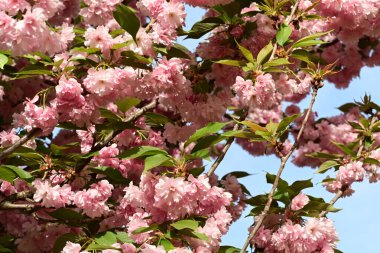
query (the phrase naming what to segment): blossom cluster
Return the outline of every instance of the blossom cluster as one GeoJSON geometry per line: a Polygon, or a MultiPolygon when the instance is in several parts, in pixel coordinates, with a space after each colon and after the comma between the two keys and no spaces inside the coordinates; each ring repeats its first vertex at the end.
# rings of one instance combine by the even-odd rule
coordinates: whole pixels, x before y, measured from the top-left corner
{"type": "MultiPolygon", "coordinates": [[[[203,173],[210,157],[216,157],[220,162],[233,139],[252,155],[274,154],[283,157],[293,151],[292,144],[299,132],[304,131],[297,141],[293,161],[298,166],[318,167],[324,161],[310,156],[313,152],[337,154],[340,160],[335,165],[336,177],[323,183],[329,192],[352,194],[351,185],[368,177],[371,183],[380,180],[379,159],[380,134],[374,132],[371,148],[364,147],[358,157],[351,157],[334,144],[349,145],[362,137],[354,128],[368,111],[356,106],[338,116],[318,120],[314,112],[303,126],[304,115],[294,121],[280,140],[259,142],[252,131],[246,136],[245,128],[231,131],[232,120],[254,122],[260,130],[268,124],[280,123],[285,118],[302,112],[298,105],[312,91],[322,87],[322,79],[327,79],[339,88],[346,88],[363,67],[380,65],[380,3],[375,0],[322,0],[314,6],[316,0],[286,1],[274,11],[264,3],[224,0],[83,0],[0,0],[0,194],[1,236],[11,236],[12,244],[4,246],[20,253],[57,251],[75,253],[88,253],[91,248],[105,253],[124,252],[163,253],[218,252],[223,234],[227,233],[231,223],[239,219],[248,202],[248,191],[237,179],[249,173],[242,172],[232,173],[218,179],[214,173],[203,173]],[[206,12],[204,19],[185,32],[186,4],[204,8],[206,12]],[[199,38],[207,33],[208,37],[192,52],[177,43],[180,36],[199,38]],[[335,62],[336,74],[331,76],[321,71],[335,62]],[[316,40],[296,46],[297,41],[313,36],[316,40]],[[116,236],[104,244],[104,234],[116,236]],[[221,143],[226,140],[227,144],[223,149],[221,143]],[[187,223],[185,228],[175,225],[187,223]],[[76,238],[63,242],[69,236],[76,238]]],[[[304,209],[312,199],[300,192],[283,207],[268,215],[252,241],[255,248],[264,252],[292,252],[297,253],[332,252],[336,246],[337,236],[331,220],[324,218],[305,218],[304,209]]]]}

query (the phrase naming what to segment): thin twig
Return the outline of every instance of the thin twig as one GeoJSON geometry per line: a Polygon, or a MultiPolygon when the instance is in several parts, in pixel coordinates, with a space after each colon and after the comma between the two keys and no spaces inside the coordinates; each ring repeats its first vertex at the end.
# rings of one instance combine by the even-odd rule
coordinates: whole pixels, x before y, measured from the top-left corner
{"type": "Polygon", "coordinates": [[[30,211],[36,208],[37,206],[34,204],[29,204],[13,203],[9,201],[5,201],[1,203],[0,204],[0,210],[18,209],[22,209],[25,210],[30,211]]]}
{"type": "MultiPolygon", "coordinates": [[[[214,162],[207,174],[209,177],[213,175],[215,171],[220,164],[224,158],[227,152],[234,141],[235,139],[235,137],[229,137],[227,140],[227,141],[221,152],[217,158],[214,162]]],[[[239,129],[239,125],[237,122],[233,128],[233,131],[235,131],[239,129]]]]}
{"type": "Polygon", "coordinates": [[[0,152],[0,160],[4,159],[6,157],[15,151],[16,149],[24,144],[31,139],[42,130],[39,129],[37,128],[32,129],[32,130],[22,137],[11,146],[0,152]]]}
{"type": "Polygon", "coordinates": [[[283,171],[288,160],[297,147],[305,127],[312,111],[313,106],[317,95],[318,88],[313,88],[312,97],[308,109],[304,118],[297,136],[290,150],[287,155],[281,158],[281,163],[274,182],[270,192],[268,196],[268,199],[263,211],[259,216],[256,222],[245,243],[240,252],[241,253],[245,253],[251,241],[261,226],[269,211],[273,200],[273,197],[283,171]]]}
{"type": "MultiPolygon", "coordinates": [[[[207,174],[209,177],[213,175],[215,171],[218,167],[224,158],[227,152],[231,146],[235,139],[236,138],[232,136],[227,139],[226,143],[217,158],[214,162],[207,174]]],[[[248,109],[245,109],[245,110],[239,119],[239,122],[245,120],[248,114],[248,109]]],[[[232,131],[235,131],[239,129],[239,123],[237,122],[234,126],[232,131]]]]}
{"type": "Polygon", "coordinates": [[[300,0],[297,0],[293,7],[292,6],[291,14],[286,18],[285,23],[287,25],[288,25],[293,21],[295,13],[297,10],[300,3],[300,0]]]}
{"type": "MultiPolygon", "coordinates": [[[[337,201],[337,199],[338,201],[340,197],[341,198],[344,192],[343,190],[339,190],[336,194],[331,200],[329,203],[329,205],[330,207],[334,205],[337,201]]],[[[329,211],[325,210],[321,212],[319,216],[319,218],[324,217],[328,212],[329,211]]]]}

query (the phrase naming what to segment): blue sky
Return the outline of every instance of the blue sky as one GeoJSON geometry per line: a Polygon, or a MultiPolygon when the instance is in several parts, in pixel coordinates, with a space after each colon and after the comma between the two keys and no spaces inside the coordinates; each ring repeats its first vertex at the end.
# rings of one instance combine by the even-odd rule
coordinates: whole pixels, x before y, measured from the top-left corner
{"type": "MultiPolygon", "coordinates": [[[[380,184],[358,183],[353,186],[356,193],[351,197],[339,200],[335,206],[344,209],[336,214],[329,214],[328,217],[333,219],[340,238],[338,248],[346,253],[355,253],[359,252],[374,253],[378,253],[377,242],[379,235],[380,219],[378,214],[380,206],[379,201],[380,184]]],[[[363,68],[360,78],[356,78],[351,84],[349,88],[344,90],[338,90],[331,84],[327,84],[319,92],[315,106],[315,111],[322,117],[340,114],[336,108],[345,103],[360,99],[366,93],[370,94],[375,102],[380,102],[379,82],[380,80],[380,68],[363,68]]],[[[280,163],[278,159],[274,156],[264,157],[253,157],[243,150],[237,145],[233,145],[217,170],[217,174],[221,176],[229,172],[244,170],[252,174],[252,175],[241,180],[247,187],[253,195],[261,194],[269,191],[270,185],[266,184],[265,176],[266,172],[276,173],[280,163]]],[[[228,234],[223,237],[223,244],[241,247],[244,243],[247,233],[248,226],[252,223],[252,217],[241,219],[232,225],[228,234]]],[[[309,168],[299,168],[289,163],[284,171],[283,178],[289,182],[313,178],[314,183],[320,182],[324,177],[314,174],[313,170],[309,168]]],[[[193,23],[201,19],[204,10],[187,7],[188,12],[187,23],[189,29],[193,23]]],[[[320,184],[305,193],[318,197],[323,197],[327,202],[331,199],[333,195],[328,193],[320,184]]],[[[195,40],[187,40],[179,42],[193,50],[197,43],[195,40]]],[[[300,106],[305,108],[310,99],[305,99],[300,106]]],[[[248,207],[245,213],[248,213],[249,209],[248,207]]]]}

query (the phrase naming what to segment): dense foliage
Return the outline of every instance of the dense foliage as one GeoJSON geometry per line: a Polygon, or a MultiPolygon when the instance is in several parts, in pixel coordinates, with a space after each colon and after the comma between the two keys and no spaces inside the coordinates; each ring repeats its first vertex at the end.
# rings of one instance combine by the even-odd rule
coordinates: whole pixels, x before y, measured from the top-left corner
{"type": "Polygon", "coordinates": [[[0,252],[61,252],[65,253],[104,252],[182,253],[191,252],[246,252],[250,246],[255,253],[336,253],[338,237],[332,222],[326,215],[339,210],[333,206],[339,198],[353,195],[352,184],[366,179],[376,183],[380,178],[380,107],[366,94],[361,101],[340,106],[341,115],[319,119],[313,108],[318,92],[326,84],[346,89],[363,67],[380,65],[380,0],[148,0],[0,0],[0,252]],[[267,183],[273,185],[269,193],[253,196],[237,179],[250,175],[254,171],[237,171],[218,177],[218,167],[234,141],[255,157],[274,153],[280,160],[277,175],[267,174],[267,183]],[[329,174],[322,183],[328,191],[337,194],[331,201],[305,194],[303,190],[314,186],[311,180],[301,180],[290,183],[280,177],[288,161],[300,167],[306,166],[316,168],[316,172],[329,174]],[[241,234],[248,239],[240,249],[221,245],[221,238],[247,207],[251,208],[252,226],[241,234]],[[184,29],[186,16],[185,4],[204,8],[207,14],[189,30],[184,29]],[[177,43],[177,38],[202,39],[194,53],[177,43]],[[309,108],[301,108],[297,105],[304,99],[310,99],[309,108]]]}

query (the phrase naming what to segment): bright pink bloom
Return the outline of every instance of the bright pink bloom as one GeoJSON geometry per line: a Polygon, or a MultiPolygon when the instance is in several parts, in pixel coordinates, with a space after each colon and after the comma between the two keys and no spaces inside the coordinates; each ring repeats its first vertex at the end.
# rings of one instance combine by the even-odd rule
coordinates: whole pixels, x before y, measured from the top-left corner
{"type": "Polygon", "coordinates": [[[293,211],[297,211],[301,209],[310,202],[309,197],[302,193],[299,193],[298,195],[293,198],[291,204],[291,208],[293,211]]]}

